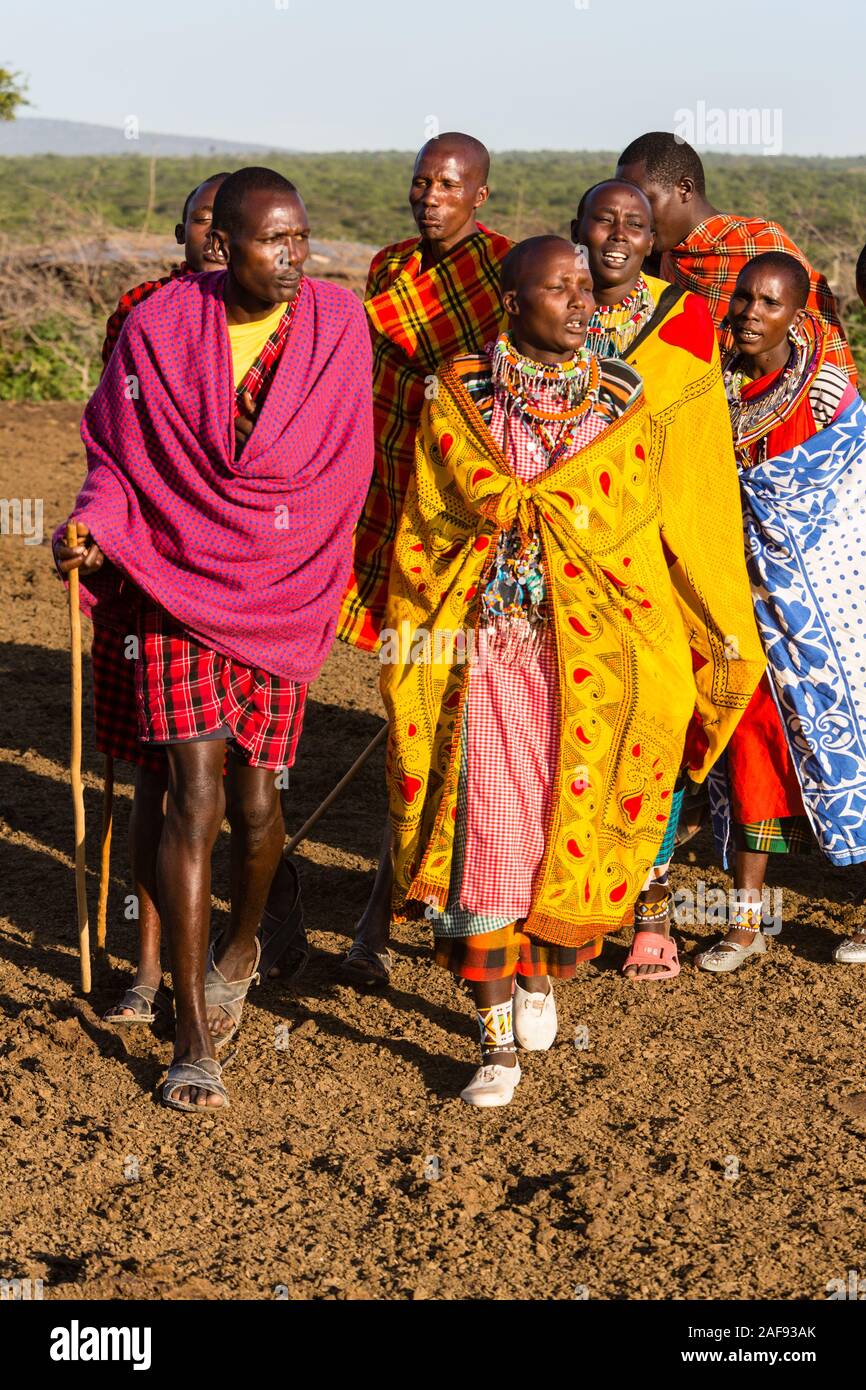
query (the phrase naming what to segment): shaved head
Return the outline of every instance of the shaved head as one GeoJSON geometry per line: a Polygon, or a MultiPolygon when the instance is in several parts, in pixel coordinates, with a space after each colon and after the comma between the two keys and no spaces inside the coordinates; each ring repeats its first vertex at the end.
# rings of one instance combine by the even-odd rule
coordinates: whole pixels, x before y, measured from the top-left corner
{"type": "Polygon", "coordinates": [[[421,149],[416,158],[416,167],[426,154],[434,153],[439,156],[451,156],[460,160],[466,172],[476,178],[479,186],[486,184],[489,177],[490,167],[490,154],[486,147],[476,138],[461,132],[447,132],[428,141],[421,149]]]}
{"type": "Polygon", "coordinates": [[[618,304],[636,286],[643,264],[653,245],[653,216],[649,202],[639,187],[624,181],[613,179],[595,184],[583,194],[572,224],[572,240],[587,246],[597,303],[604,305],[618,304]]]}
{"type": "Polygon", "coordinates": [[[485,146],[474,137],[458,132],[446,132],[426,143],[416,156],[410,193],[410,203],[423,243],[422,264],[433,263],[477,230],[475,214],[487,199],[490,156],[485,146]]]}
{"type": "Polygon", "coordinates": [[[512,248],[503,260],[501,274],[501,286],[503,294],[519,289],[524,280],[542,274],[547,265],[561,258],[564,252],[573,261],[580,258],[585,266],[585,259],[570,242],[556,235],[543,235],[526,239],[512,248]]]}
{"type": "Polygon", "coordinates": [[[509,317],[509,335],[519,351],[540,361],[565,361],[572,357],[584,343],[588,321],[595,307],[592,278],[584,249],[560,237],[550,235],[530,238],[520,243],[507,254],[502,267],[502,289],[504,306],[509,317]]]}
{"type": "Polygon", "coordinates": [[[754,257],[744,265],[738,276],[738,285],[741,280],[750,281],[764,272],[774,273],[781,276],[789,285],[793,302],[796,308],[806,308],[811,288],[809,275],[802,263],[788,253],[776,251],[769,251],[754,257]]]}
{"type": "Polygon", "coordinates": [[[582,196],[578,205],[575,220],[578,226],[582,221],[588,206],[596,201],[596,195],[601,195],[603,190],[608,193],[618,191],[626,191],[637,199],[644,208],[651,225],[652,225],[652,210],[649,202],[642,190],[637,185],[630,183],[625,180],[613,178],[601,181],[588,188],[582,196]]]}

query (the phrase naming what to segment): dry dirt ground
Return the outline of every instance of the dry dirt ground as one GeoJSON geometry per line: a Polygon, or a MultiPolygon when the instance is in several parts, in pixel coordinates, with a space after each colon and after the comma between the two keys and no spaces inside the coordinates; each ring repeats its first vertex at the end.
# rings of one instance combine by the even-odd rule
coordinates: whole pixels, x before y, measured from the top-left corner
{"type": "MultiPolygon", "coordinates": [[[[384,806],[381,761],[374,762],[298,853],[315,958],[296,993],[275,982],[253,993],[237,1058],[227,1072],[233,1108],[201,1119],[167,1111],[155,1099],[170,1048],[148,1035],[128,1044],[98,1020],[129,972],[136,938],[122,911],[128,884],[123,842],[131,789],[120,769],[109,925],[109,957],[86,1000],[79,994],[67,777],[68,671],[65,605],[47,550],[2,537],[4,601],[0,610],[0,934],[2,1191],[0,1275],[43,1278],[46,1298],[273,1298],[284,1285],[290,1298],[825,1298],[827,1282],[866,1262],[864,968],[830,964],[831,947],[856,921],[864,873],[831,870],[817,857],[777,869],[787,925],[766,958],[725,979],[700,974],[690,961],[712,928],[689,925],[679,931],[684,969],[677,983],[641,987],[620,977],[624,939],[558,993],[562,1031],[551,1053],[525,1059],[525,1078],[508,1110],[475,1112],[457,1098],[477,1055],[468,1000],[431,961],[425,925],[397,930],[394,986],[386,996],[358,996],[334,982],[334,969],[369,889],[384,806]]],[[[290,828],[296,828],[381,725],[374,661],[337,648],[315,688],[291,795],[290,828]]],[[[0,405],[3,495],[44,498],[46,533],[67,514],[83,470],[74,405],[0,405]]],[[[724,884],[707,838],[699,838],[677,871],[678,885],[724,884]]],[[[88,860],[95,865],[100,804],[99,766],[88,721],[86,736],[88,860]]],[[[226,892],[226,843],[220,843],[214,889],[226,892]]]]}

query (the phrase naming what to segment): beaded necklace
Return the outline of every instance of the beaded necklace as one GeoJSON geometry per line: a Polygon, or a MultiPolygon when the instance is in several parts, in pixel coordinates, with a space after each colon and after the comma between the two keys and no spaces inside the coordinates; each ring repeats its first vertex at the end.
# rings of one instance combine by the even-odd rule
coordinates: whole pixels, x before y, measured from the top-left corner
{"type": "Polygon", "coordinates": [[[788,359],[778,378],[770,387],[749,399],[743,400],[741,394],[743,388],[749,381],[738,353],[731,354],[723,365],[723,378],[731,419],[737,456],[744,465],[752,461],[752,449],[757,445],[757,457],[761,462],[765,456],[767,436],[792,413],[810,389],[822,357],[823,336],[810,314],[804,321],[792,345],[788,359]]]}
{"type": "Polygon", "coordinates": [[[581,420],[597,404],[601,377],[599,362],[586,348],[582,348],[567,362],[548,364],[539,362],[524,356],[517,351],[507,333],[502,333],[493,348],[491,364],[493,382],[504,392],[506,415],[520,413],[543,438],[551,439],[549,430],[543,436],[538,426],[581,420]],[[540,388],[548,390],[562,402],[562,410],[545,410],[533,403],[533,398],[540,388]]]}
{"type": "Polygon", "coordinates": [[[631,344],[654,312],[655,304],[647,282],[641,273],[631,293],[614,305],[598,305],[588,322],[586,340],[586,346],[594,354],[602,358],[615,357],[623,358],[631,344]]]}
{"type": "MultiPolygon", "coordinates": [[[[541,364],[519,354],[506,334],[502,334],[491,351],[492,378],[504,410],[504,454],[509,457],[509,437],[513,424],[528,431],[543,452],[547,471],[571,453],[587,415],[598,403],[602,374],[598,360],[583,348],[565,363],[541,364]],[[538,402],[544,398],[548,403],[545,410],[538,402]]],[[[522,540],[516,525],[500,536],[482,596],[482,613],[488,649],[504,661],[522,666],[543,636],[549,617],[540,537],[534,533],[522,540]]]]}

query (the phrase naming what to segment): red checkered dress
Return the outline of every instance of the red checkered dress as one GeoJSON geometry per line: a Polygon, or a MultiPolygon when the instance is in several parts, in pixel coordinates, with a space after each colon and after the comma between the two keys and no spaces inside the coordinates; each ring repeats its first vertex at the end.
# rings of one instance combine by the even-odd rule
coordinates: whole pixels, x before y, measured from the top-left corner
{"type": "MultiPolygon", "coordinates": [[[[165,751],[153,741],[141,742],[135,661],[127,657],[128,635],[95,623],[92,648],[95,718],[97,747],[106,755],[131,762],[152,771],[162,771],[165,766],[165,751]]],[[[236,390],[233,405],[234,419],[240,414],[240,397],[247,391],[260,410],[269,383],[286,342],[296,306],[303,290],[303,280],[299,291],[236,390]]],[[[164,279],[139,285],[122,297],[107,326],[103,358],[106,363],[127,314],[162,285],[186,271],[185,263],[164,279]]],[[[294,755],[303,715],[303,698],[293,743],[290,730],[287,745],[294,755]]],[[[275,766],[290,765],[284,761],[275,766]]]]}
{"type": "Polygon", "coordinates": [[[135,672],[140,737],[149,744],[176,744],[209,737],[228,730],[230,748],[248,766],[276,769],[293,766],[303,722],[307,686],[281,678],[223,655],[197,642],[186,630],[159,607],[143,599],[139,626],[140,648],[135,672]]]}

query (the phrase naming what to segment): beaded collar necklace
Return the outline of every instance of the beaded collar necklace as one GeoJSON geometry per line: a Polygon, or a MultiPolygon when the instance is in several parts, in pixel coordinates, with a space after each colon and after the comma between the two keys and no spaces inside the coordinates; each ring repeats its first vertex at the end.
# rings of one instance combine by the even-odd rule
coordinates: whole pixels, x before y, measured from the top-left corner
{"type": "Polygon", "coordinates": [[[580,419],[597,405],[601,376],[599,361],[585,348],[581,348],[568,362],[547,364],[530,359],[517,351],[507,333],[502,333],[493,348],[491,363],[493,383],[503,392],[506,415],[517,413],[534,422],[561,423],[580,419]],[[552,394],[561,404],[561,409],[542,408],[533,401],[540,388],[552,394]]]}
{"type": "Polygon", "coordinates": [[[723,376],[737,454],[744,462],[750,457],[750,450],[788,417],[809,391],[822,358],[823,336],[811,314],[804,321],[791,347],[788,360],[776,381],[769,388],[743,401],[741,394],[743,387],[750,383],[737,353],[729,356],[723,366],[723,376]]]}
{"type": "Polygon", "coordinates": [[[638,278],[631,293],[616,304],[608,306],[598,305],[588,323],[587,329],[586,344],[590,351],[601,357],[624,357],[630,346],[654,311],[655,305],[650,289],[642,273],[638,278]]]}

